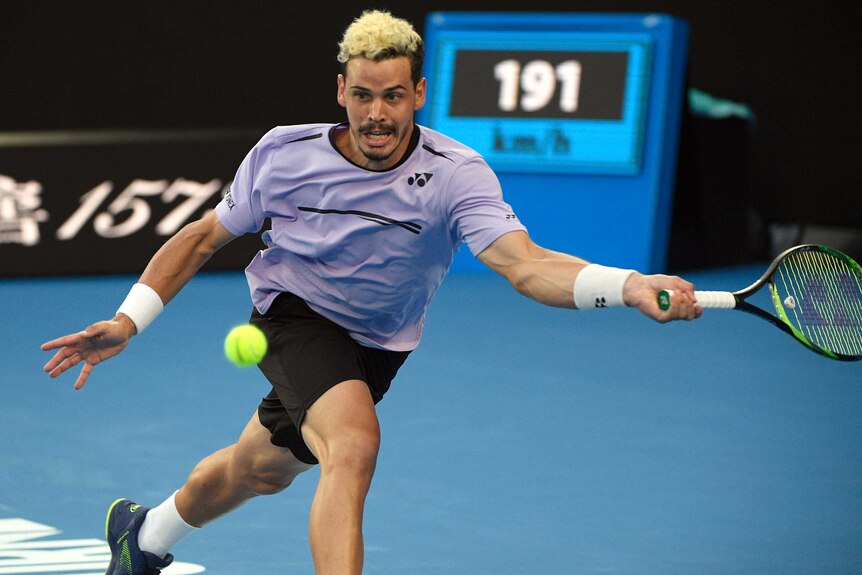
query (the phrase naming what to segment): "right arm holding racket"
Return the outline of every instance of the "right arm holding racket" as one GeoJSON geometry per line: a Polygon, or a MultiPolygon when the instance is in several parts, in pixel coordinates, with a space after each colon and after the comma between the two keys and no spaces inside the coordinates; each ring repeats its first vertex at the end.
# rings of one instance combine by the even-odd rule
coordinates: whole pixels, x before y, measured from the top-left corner
{"type": "Polygon", "coordinates": [[[478,256],[481,261],[508,279],[519,292],[546,305],[584,309],[626,305],[636,307],[646,315],[660,322],[699,318],[704,308],[736,309],[762,318],[795,338],[811,350],[830,358],[845,361],[862,360],[862,267],[847,255],[826,246],[808,244],[790,248],[775,258],[761,278],[746,288],[735,292],[717,291],[694,291],[692,284],[676,276],[648,275],[590,264],[576,257],[547,250],[536,245],[523,233],[510,233],[502,237],[478,256]],[[767,285],[775,311],[774,315],[746,300],[767,285]]]}
{"type": "Polygon", "coordinates": [[[583,310],[627,306],[636,308],[649,317],[661,323],[673,320],[690,320],[701,316],[702,310],[694,299],[694,286],[682,278],[665,275],[644,275],[637,272],[593,264],[574,256],[549,250],[535,244],[525,232],[517,231],[503,235],[477,256],[483,263],[507,279],[518,292],[545,305],[583,310]],[[663,289],[672,293],[673,306],[662,309],[657,303],[656,297],[663,289]]]}

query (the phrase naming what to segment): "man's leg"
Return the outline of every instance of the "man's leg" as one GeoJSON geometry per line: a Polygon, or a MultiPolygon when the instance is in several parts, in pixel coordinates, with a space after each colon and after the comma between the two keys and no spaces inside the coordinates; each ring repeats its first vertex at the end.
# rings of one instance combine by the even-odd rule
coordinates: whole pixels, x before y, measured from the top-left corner
{"type": "Polygon", "coordinates": [[[274,494],[288,487],[296,476],[312,467],[296,459],[289,449],[273,445],[270,441],[271,432],[261,424],[256,411],[242,433],[237,443],[216,452],[201,461],[192,471],[185,484],[176,494],[176,507],[183,519],[190,525],[199,527],[235,509],[255,496],[274,494]]]}
{"type": "Polygon", "coordinates": [[[357,575],[361,573],[364,555],[362,532],[362,522],[364,505],[376,464],[380,441],[380,429],[371,395],[366,384],[358,380],[348,380],[330,389],[309,408],[302,426],[303,439],[320,462],[320,477],[311,511],[309,529],[312,551],[317,575],[357,575]]]}
{"type": "Polygon", "coordinates": [[[194,527],[199,527],[235,509],[254,496],[276,493],[286,488],[299,473],[312,467],[307,464],[298,461],[288,449],[272,445],[270,441],[270,432],[260,424],[256,412],[247,425],[237,443],[208,456],[193,469],[185,485],[166,501],[149,512],[140,529],[138,543],[140,549],[162,557],[183,537],[194,527]]]}
{"type": "Polygon", "coordinates": [[[272,445],[269,431],[263,427],[256,412],[235,444],[221,450],[204,459],[194,469],[183,487],[156,508],[148,509],[125,499],[117,500],[110,508],[106,522],[106,532],[112,555],[107,574],[139,575],[154,572],[167,566],[173,559],[167,551],[195,526],[201,526],[231,511],[256,495],[275,493],[287,487],[298,474],[312,467],[297,460],[290,450],[272,445]]]}

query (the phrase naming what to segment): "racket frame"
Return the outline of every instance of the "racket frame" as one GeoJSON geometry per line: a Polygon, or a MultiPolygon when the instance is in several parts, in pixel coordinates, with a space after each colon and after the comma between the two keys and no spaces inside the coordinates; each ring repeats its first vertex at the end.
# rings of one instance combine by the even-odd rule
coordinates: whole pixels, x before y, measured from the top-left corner
{"type": "MultiPolygon", "coordinates": [[[[825,252],[849,265],[857,276],[862,279],[862,267],[851,258],[839,251],[819,244],[803,244],[789,248],[776,257],[759,279],[743,289],[733,292],[724,292],[733,296],[735,303],[733,308],[764,319],[773,325],[792,336],[798,341],[813,351],[830,358],[842,361],[851,361],[862,360],[862,355],[845,355],[824,348],[809,340],[790,320],[784,307],[774,281],[774,274],[783,261],[792,254],[799,252],[825,252]],[[764,286],[767,287],[777,316],[746,301],[748,297],[761,290],[764,286]]],[[[662,309],[667,309],[669,305],[669,294],[662,292],[659,296],[659,304],[662,309]]]]}

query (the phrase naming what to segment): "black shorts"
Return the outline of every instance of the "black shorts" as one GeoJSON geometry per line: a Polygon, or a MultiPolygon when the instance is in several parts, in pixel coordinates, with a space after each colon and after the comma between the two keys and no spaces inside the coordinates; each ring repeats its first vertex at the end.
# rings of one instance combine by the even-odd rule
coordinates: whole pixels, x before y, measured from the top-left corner
{"type": "Polygon", "coordinates": [[[301,437],[300,429],[308,408],[329,389],[346,380],[361,380],[367,384],[375,404],[383,398],[397,372],[411,352],[397,352],[371,348],[358,344],[344,329],[310,309],[303,299],[289,293],[283,293],[277,297],[264,316],[254,309],[250,322],[262,329],[268,339],[269,349],[259,367],[274,388],[262,401],[258,410],[261,423],[271,432],[271,442],[275,445],[289,448],[300,461],[311,464],[319,463],[301,437]]]}

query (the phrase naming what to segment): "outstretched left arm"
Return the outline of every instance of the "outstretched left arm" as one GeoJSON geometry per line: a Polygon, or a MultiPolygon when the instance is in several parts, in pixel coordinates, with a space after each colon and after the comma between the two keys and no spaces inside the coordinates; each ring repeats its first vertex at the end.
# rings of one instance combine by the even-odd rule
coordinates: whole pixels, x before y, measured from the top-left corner
{"type": "MultiPolygon", "coordinates": [[[[514,231],[503,235],[478,255],[480,261],[507,279],[518,292],[546,305],[570,308],[576,308],[574,292],[577,277],[590,263],[580,258],[543,248],[532,241],[526,232],[514,231]]],[[[662,275],[644,275],[634,271],[626,279],[622,289],[622,300],[625,305],[638,308],[644,314],[660,322],[664,322],[676,319],[693,319],[701,315],[701,308],[696,304],[693,285],[679,277],[662,275]],[[661,310],[657,303],[657,294],[662,290],[673,290],[673,305],[667,310],[661,310]]]]}

